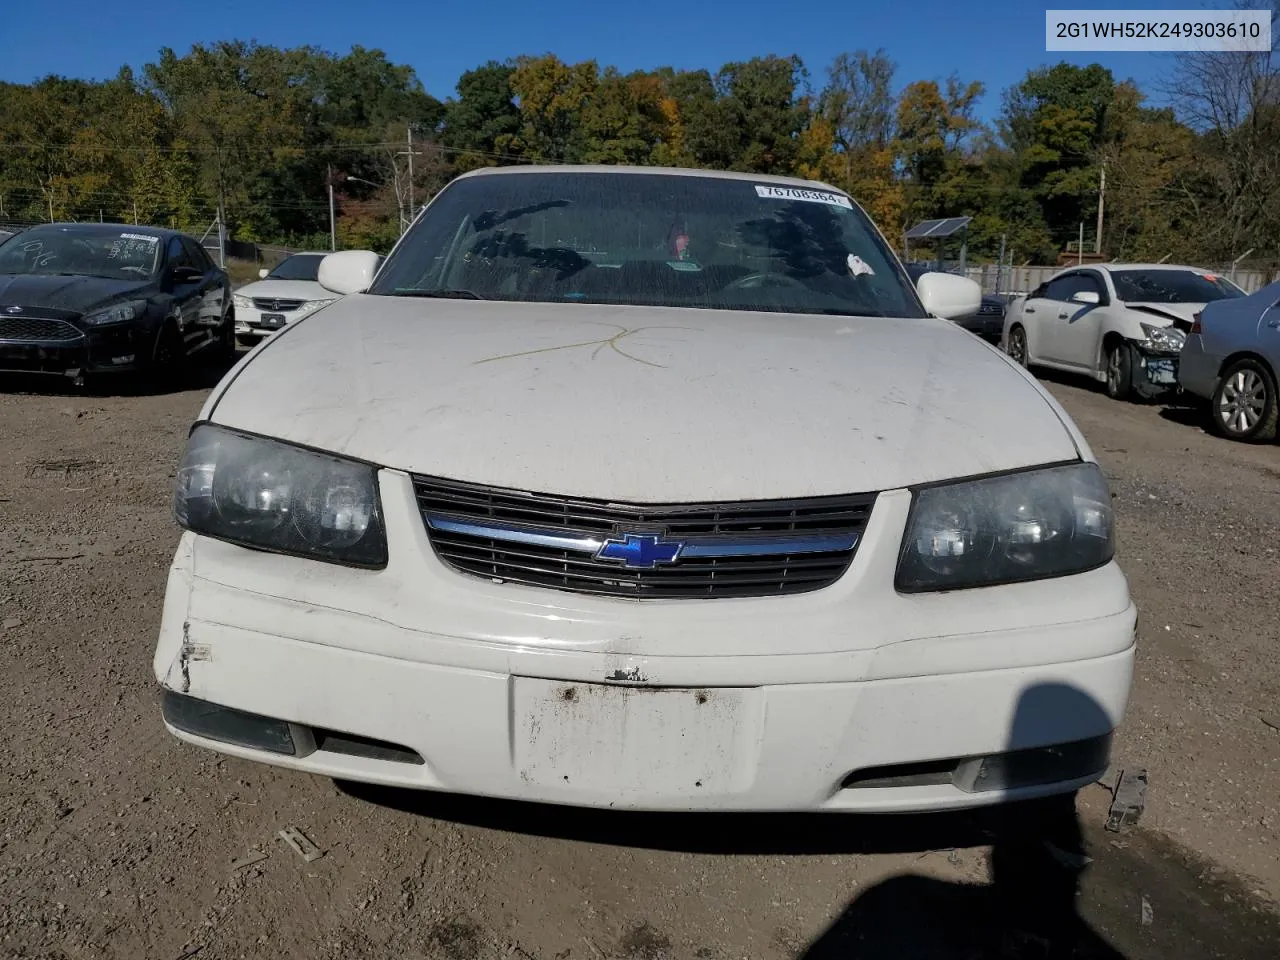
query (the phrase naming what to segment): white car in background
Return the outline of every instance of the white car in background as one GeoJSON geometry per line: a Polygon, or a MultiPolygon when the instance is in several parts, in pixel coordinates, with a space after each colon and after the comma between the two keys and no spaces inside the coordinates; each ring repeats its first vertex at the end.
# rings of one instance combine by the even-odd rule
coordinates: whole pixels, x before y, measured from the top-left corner
{"type": "Polygon", "coordinates": [[[1004,346],[1009,355],[1024,366],[1037,366],[1085,374],[1106,385],[1108,395],[1115,399],[1150,398],[1178,388],[1178,357],[1196,316],[1207,302],[1245,296],[1244,291],[1222,276],[1190,266],[1151,264],[1101,264],[1064,269],[1031,293],[1010,302],[1005,319],[1004,346]]]}
{"type": "Polygon", "coordinates": [[[250,346],[275,333],[287,325],[333,302],[337,297],[318,282],[318,268],[326,253],[301,252],[289,256],[271,270],[263,269],[259,272],[260,279],[236,290],[233,297],[236,317],[236,338],[241,345],[250,346]]]}

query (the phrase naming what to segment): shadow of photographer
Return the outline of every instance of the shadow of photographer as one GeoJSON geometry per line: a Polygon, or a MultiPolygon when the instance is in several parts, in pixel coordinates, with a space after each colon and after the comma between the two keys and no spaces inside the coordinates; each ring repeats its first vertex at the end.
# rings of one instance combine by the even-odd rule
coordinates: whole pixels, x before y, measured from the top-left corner
{"type": "MultiPolygon", "coordinates": [[[[975,885],[913,874],[895,876],[860,894],[803,954],[804,960],[849,960],[853,958],[908,957],[914,960],[1051,960],[1123,960],[1123,956],[1088,926],[1076,909],[1081,878],[1088,860],[1074,793],[995,807],[984,813],[991,848],[989,885],[975,885]]],[[[1044,743],[1043,732],[1064,714],[1087,728],[1106,729],[1113,725],[1099,704],[1085,692],[1062,684],[1043,684],[1027,689],[1020,698],[1010,732],[1009,751],[1044,743]]]]}

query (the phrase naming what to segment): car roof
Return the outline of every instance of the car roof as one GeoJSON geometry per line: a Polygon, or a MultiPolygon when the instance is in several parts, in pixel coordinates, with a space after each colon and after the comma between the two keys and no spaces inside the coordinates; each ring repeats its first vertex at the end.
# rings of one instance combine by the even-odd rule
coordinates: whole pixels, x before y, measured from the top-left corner
{"type": "Polygon", "coordinates": [[[457,180],[481,176],[504,176],[526,173],[565,173],[569,172],[588,174],[644,174],[683,177],[709,178],[782,185],[831,191],[847,195],[845,191],[824,182],[792,177],[716,170],[647,166],[600,165],[581,164],[562,164],[558,165],[521,165],[502,167],[482,167],[460,175],[457,180]]]}
{"type": "Polygon", "coordinates": [[[1140,271],[1161,271],[1170,270],[1189,271],[1203,275],[1217,275],[1212,271],[1193,266],[1167,263],[1094,263],[1073,265],[1059,270],[1054,276],[1081,269],[1098,269],[1106,272],[1139,270],[1140,271]]]}
{"type": "Polygon", "coordinates": [[[97,233],[109,231],[128,232],[144,236],[151,236],[161,239],[176,237],[185,237],[195,239],[179,230],[130,224],[105,222],[89,222],[85,223],[69,222],[57,222],[45,224],[37,224],[24,229],[24,233],[54,229],[72,232],[80,231],[97,233]]]}

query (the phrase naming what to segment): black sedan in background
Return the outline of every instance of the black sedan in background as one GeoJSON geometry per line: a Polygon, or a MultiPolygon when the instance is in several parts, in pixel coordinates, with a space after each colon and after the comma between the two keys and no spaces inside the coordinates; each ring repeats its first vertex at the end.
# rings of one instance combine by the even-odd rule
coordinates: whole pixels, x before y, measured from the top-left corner
{"type": "Polygon", "coordinates": [[[231,359],[235,350],[233,303],[229,279],[194,239],[173,231],[125,225],[87,224],[48,224],[24,230],[0,245],[0,372],[44,373],[68,376],[82,383],[87,377],[116,372],[146,373],[160,380],[175,381],[191,355],[201,350],[231,359]]]}
{"type": "MultiPolygon", "coordinates": [[[[987,341],[998,344],[1002,340],[1006,305],[1005,300],[997,296],[983,295],[978,313],[965,317],[957,318],[953,322],[987,341]]],[[[937,268],[926,263],[913,262],[904,264],[913,283],[917,282],[924,273],[937,268]]]]}

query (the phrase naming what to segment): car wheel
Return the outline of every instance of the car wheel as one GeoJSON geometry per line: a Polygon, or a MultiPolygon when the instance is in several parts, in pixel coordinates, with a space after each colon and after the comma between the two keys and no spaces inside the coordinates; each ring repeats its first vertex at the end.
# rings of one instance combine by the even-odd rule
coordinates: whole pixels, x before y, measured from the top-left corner
{"type": "Polygon", "coordinates": [[[242,335],[236,335],[236,342],[241,346],[249,348],[256,346],[260,338],[250,335],[242,335]]]}
{"type": "Polygon", "coordinates": [[[1212,420],[1217,431],[1229,439],[1248,442],[1270,441],[1276,437],[1278,413],[1276,378],[1264,363],[1253,359],[1244,359],[1232,365],[1221,378],[1212,398],[1212,420]]]}
{"type": "Polygon", "coordinates": [[[162,329],[158,337],[153,355],[151,367],[151,379],[154,385],[160,388],[170,388],[178,386],[185,366],[186,355],[185,344],[177,326],[168,321],[162,329]]]}
{"type": "Polygon", "coordinates": [[[218,329],[214,355],[217,362],[230,364],[235,360],[237,349],[237,337],[235,333],[235,325],[234,314],[229,313],[223,319],[218,329]]]}
{"type": "Polygon", "coordinates": [[[1132,380],[1133,358],[1132,347],[1126,342],[1121,341],[1113,344],[1107,351],[1106,388],[1108,396],[1117,400],[1129,400],[1133,392],[1132,380]]]}
{"type": "Polygon", "coordinates": [[[1008,353],[1013,360],[1023,367],[1028,366],[1028,355],[1026,335],[1023,327],[1016,325],[1010,329],[1008,340],[1008,353]]]}

